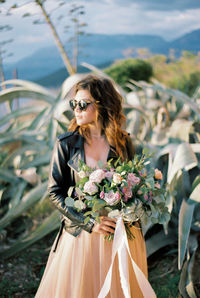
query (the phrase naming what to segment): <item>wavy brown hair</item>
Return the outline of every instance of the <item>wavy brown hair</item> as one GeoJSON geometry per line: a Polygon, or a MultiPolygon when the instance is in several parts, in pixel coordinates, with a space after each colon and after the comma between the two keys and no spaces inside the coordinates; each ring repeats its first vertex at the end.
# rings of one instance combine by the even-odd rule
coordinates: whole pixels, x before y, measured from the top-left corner
{"type": "MultiPolygon", "coordinates": [[[[123,99],[121,95],[117,92],[111,80],[103,77],[98,77],[94,75],[88,75],[83,79],[76,84],[75,89],[75,93],[82,89],[89,91],[91,95],[98,103],[94,103],[97,110],[97,120],[99,120],[101,124],[102,130],[102,134],[105,134],[109,144],[114,147],[117,154],[122,160],[126,159],[130,159],[133,157],[134,151],[130,138],[127,132],[123,129],[126,119],[122,112],[122,103],[123,99]]],[[[80,134],[90,143],[90,133],[89,129],[87,125],[79,126],[76,121],[76,118],[73,118],[71,122],[68,130],[73,131],[78,130],[80,134]]]]}

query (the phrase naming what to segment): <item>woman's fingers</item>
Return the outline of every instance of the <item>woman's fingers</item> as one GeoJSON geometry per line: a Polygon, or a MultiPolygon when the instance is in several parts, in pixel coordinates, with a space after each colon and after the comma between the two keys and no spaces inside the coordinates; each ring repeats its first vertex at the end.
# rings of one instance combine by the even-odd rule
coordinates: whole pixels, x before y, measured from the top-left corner
{"type": "Polygon", "coordinates": [[[100,228],[107,232],[114,233],[115,229],[107,225],[102,225],[100,228]]]}
{"type": "Polygon", "coordinates": [[[107,236],[105,235],[110,235],[112,233],[108,232],[104,231],[105,230],[100,230],[100,232],[99,233],[104,235],[107,236]]]}
{"type": "Polygon", "coordinates": [[[98,225],[97,222],[93,229],[94,232],[100,233],[106,235],[110,235],[111,233],[113,234],[115,230],[116,225],[116,221],[118,221],[114,218],[110,218],[105,216],[101,216],[103,217],[100,217],[100,221],[101,221],[98,225]]]}
{"type": "Polygon", "coordinates": [[[114,218],[105,217],[101,217],[100,219],[102,224],[104,224],[108,226],[110,226],[114,228],[116,227],[116,219],[114,218]]]}
{"type": "Polygon", "coordinates": [[[111,227],[114,229],[115,229],[116,225],[116,224],[117,223],[108,221],[104,221],[102,222],[101,223],[101,224],[106,226],[111,227]]]}

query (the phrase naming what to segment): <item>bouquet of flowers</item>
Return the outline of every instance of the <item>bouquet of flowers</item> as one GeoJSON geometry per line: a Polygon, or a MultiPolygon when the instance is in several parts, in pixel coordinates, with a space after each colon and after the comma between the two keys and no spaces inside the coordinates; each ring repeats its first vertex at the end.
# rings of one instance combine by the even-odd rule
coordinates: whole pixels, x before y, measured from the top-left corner
{"type": "MultiPolygon", "coordinates": [[[[111,159],[104,168],[99,162],[99,169],[93,169],[89,167],[82,161],[80,161],[78,174],[80,179],[74,190],[73,188],[69,188],[68,196],[65,200],[66,205],[73,207],[79,211],[85,211],[85,222],[87,222],[91,216],[97,221],[99,221],[100,216],[105,214],[110,217],[122,217],[124,221],[128,237],[133,238],[129,228],[135,221],[141,220],[146,223],[149,219],[153,223],[163,223],[169,220],[168,208],[166,207],[165,190],[161,188],[162,172],[159,170],[150,168],[149,172],[146,166],[148,165],[151,155],[144,149],[141,157],[135,155],[134,159],[126,162],[121,162],[119,158],[113,165],[113,161],[111,159]],[[71,193],[75,194],[73,198],[71,193]]],[[[112,237],[105,236],[111,239],[112,237]]]]}

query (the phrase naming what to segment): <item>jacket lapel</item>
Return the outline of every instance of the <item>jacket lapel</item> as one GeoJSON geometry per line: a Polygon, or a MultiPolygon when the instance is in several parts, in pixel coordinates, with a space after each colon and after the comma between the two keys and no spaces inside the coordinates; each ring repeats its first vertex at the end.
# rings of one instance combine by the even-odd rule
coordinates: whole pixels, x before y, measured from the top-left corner
{"type": "Polygon", "coordinates": [[[77,172],[78,172],[79,164],[79,160],[83,160],[84,162],[84,150],[78,149],[77,150],[73,155],[68,162],[68,166],[77,172]]]}
{"type": "Polygon", "coordinates": [[[71,168],[76,172],[78,172],[79,164],[79,160],[81,160],[85,162],[84,149],[84,141],[83,137],[78,134],[74,134],[76,135],[73,135],[70,141],[70,148],[71,146],[72,150],[70,150],[70,158],[67,164],[71,168]]]}

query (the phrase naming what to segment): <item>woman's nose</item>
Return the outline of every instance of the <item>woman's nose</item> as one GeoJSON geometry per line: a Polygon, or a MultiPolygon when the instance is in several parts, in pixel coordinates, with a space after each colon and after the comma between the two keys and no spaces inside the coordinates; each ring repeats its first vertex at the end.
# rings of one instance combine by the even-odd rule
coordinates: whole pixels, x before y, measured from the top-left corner
{"type": "Polygon", "coordinates": [[[74,110],[80,112],[81,111],[79,105],[77,105],[74,110]]]}

